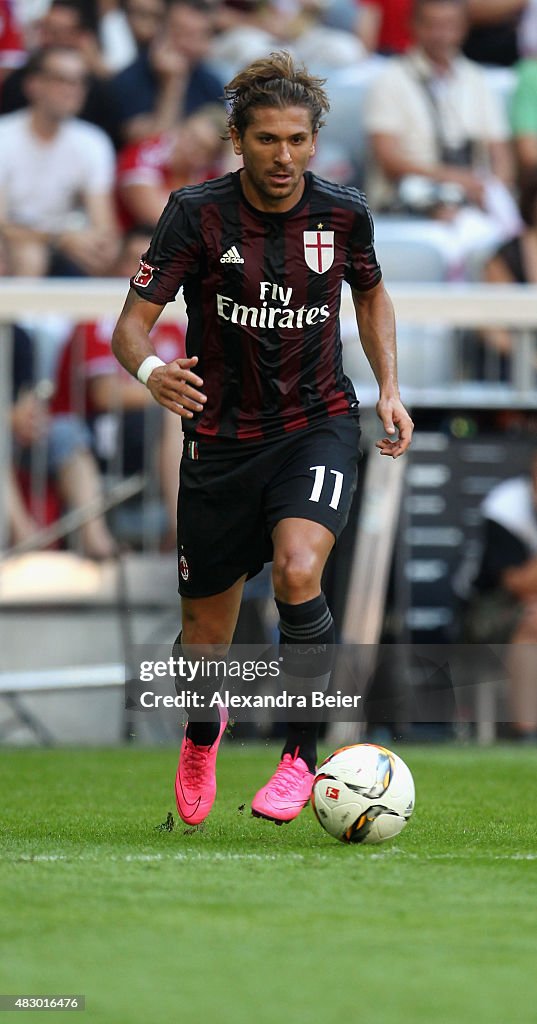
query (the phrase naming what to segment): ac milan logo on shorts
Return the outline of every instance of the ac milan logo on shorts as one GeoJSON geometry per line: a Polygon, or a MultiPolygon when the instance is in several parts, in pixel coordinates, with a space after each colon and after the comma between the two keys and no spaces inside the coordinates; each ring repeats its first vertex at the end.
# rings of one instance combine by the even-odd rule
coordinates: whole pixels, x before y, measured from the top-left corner
{"type": "Polygon", "coordinates": [[[152,281],[154,270],[159,268],[155,268],[142,259],[140,261],[140,267],[133,280],[135,284],[141,287],[146,287],[152,281]]]}
{"type": "Polygon", "coordinates": [[[179,572],[181,577],[183,581],[187,582],[189,580],[190,572],[188,563],[186,557],[182,552],[179,559],[179,572]]]}
{"type": "Polygon", "coordinates": [[[326,797],[334,800],[338,800],[340,790],[335,787],[327,787],[326,792],[326,797]]]}

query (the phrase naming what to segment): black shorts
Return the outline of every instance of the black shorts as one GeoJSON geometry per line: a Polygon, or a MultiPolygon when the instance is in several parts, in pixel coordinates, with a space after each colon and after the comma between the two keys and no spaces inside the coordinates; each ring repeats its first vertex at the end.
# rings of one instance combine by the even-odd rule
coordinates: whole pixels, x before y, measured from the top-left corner
{"type": "Polygon", "coordinates": [[[185,441],[181,466],[178,508],[178,539],[179,591],[182,596],[201,597],[221,593],[245,574],[251,579],[273,557],[271,533],[281,519],[296,517],[318,522],[330,530],[337,539],[347,520],[357,480],[357,467],[361,456],[359,417],[354,414],[335,417],[307,430],[297,431],[282,440],[266,443],[185,441]]]}

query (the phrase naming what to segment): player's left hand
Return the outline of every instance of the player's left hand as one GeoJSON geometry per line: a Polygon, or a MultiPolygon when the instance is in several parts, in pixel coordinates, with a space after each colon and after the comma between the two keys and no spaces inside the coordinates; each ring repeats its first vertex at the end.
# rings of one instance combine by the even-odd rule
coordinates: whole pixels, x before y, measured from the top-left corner
{"type": "Polygon", "coordinates": [[[381,397],[377,403],[376,410],[386,432],[392,435],[399,434],[394,438],[386,437],[376,442],[376,447],[380,449],[380,454],[389,456],[396,459],[407,450],[411,443],[414,425],[408,413],[399,398],[386,399],[381,397]]]}

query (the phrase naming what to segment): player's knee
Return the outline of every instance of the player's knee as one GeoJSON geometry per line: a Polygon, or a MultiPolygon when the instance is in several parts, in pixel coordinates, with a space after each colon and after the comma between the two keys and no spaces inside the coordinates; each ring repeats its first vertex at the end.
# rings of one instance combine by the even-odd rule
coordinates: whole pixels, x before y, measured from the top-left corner
{"type": "Polygon", "coordinates": [[[294,552],[285,552],[275,557],[273,568],[273,583],[276,598],[289,603],[295,603],[307,600],[319,593],[320,583],[318,561],[313,551],[309,549],[302,549],[294,552]]]}

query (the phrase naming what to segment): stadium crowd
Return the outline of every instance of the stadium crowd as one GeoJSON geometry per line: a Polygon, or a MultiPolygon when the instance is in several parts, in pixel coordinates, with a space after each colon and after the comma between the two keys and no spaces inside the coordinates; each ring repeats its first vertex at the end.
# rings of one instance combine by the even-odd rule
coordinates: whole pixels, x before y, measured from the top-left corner
{"type": "MultiPolygon", "coordinates": [[[[537,170],[537,0],[0,0],[0,276],[101,277],[131,274],[171,190],[210,178],[238,167],[225,134],[224,84],[243,64],[274,49],[286,48],[324,78],[333,104],[333,122],[321,131],[312,169],[334,181],[364,187],[376,218],[403,220],[410,236],[425,239],[442,253],[448,279],[537,280],[536,192],[537,170]]],[[[97,320],[93,324],[53,326],[55,360],[45,361],[45,372],[53,381],[51,401],[31,389],[28,365],[13,384],[12,421],[18,467],[11,480],[12,542],[28,539],[37,525],[24,497],[24,450],[47,438],[47,467],[64,508],[100,493],[102,468],[119,446],[124,467],[133,472],[143,464],[142,426],[146,396],[143,386],[124,378],[109,353],[111,325],[97,320]],[[131,419],[128,431],[109,427],[120,405],[131,419]]],[[[159,477],[167,515],[162,544],[172,544],[177,444],[169,442],[166,424],[155,417],[159,477]]],[[[18,365],[33,358],[41,366],[43,325],[22,318],[15,335],[18,365]]],[[[116,543],[103,520],[82,531],[81,544],[87,555],[106,558],[116,543]]],[[[508,353],[512,339],[500,331],[484,338],[491,347],[508,353]]],[[[182,352],[182,335],[162,329],[164,350],[182,352]]]]}

